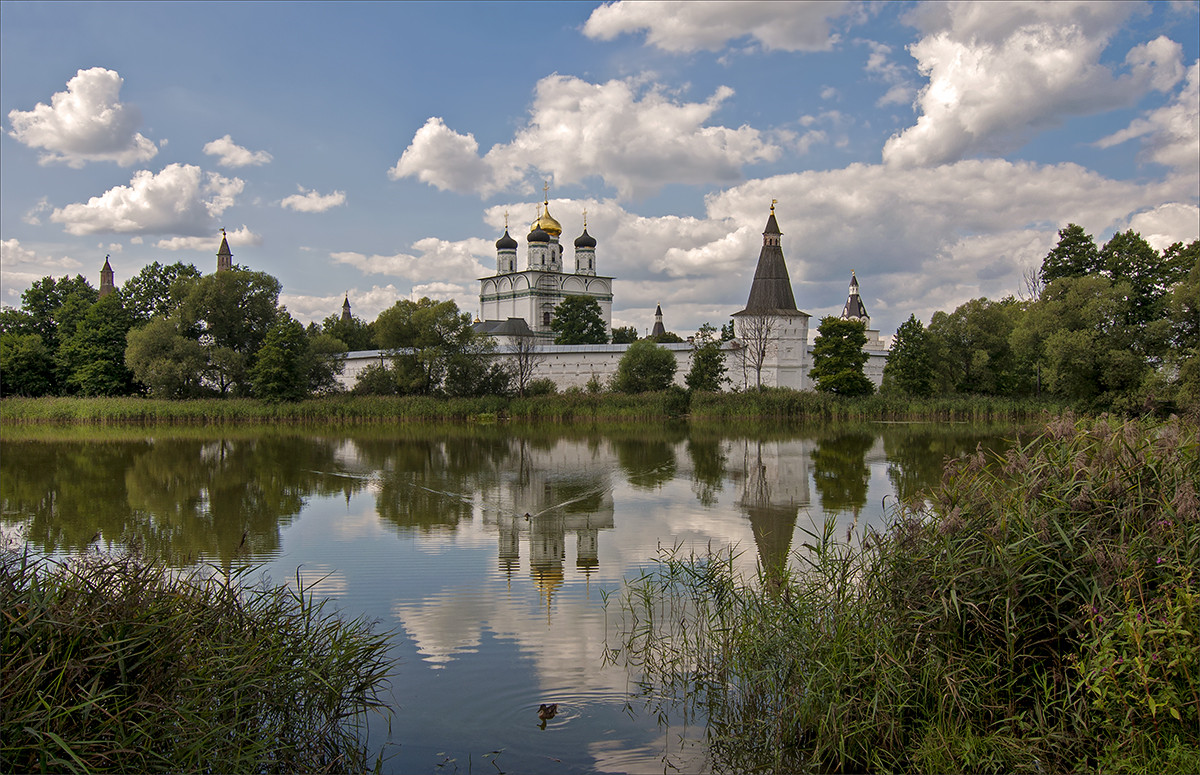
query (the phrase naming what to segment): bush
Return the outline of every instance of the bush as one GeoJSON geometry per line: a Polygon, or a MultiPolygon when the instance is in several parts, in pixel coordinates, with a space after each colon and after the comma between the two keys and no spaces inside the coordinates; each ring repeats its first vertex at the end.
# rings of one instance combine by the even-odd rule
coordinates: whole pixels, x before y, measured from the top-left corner
{"type": "Polygon", "coordinates": [[[626,393],[637,393],[664,390],[672,384],[677,366],[675,357],[671,352],[647,339],[642,339],[631,344],[619,363],[612,385],[614,390],[626,393]]]}
{"type": "Polygon", "coordinates": [[[530,381],[526,387],[525,395],[529,397],[536,396],[552,395],[558,392],[557,384],[552,379],[546,378],[538,378],[530,381]]]}

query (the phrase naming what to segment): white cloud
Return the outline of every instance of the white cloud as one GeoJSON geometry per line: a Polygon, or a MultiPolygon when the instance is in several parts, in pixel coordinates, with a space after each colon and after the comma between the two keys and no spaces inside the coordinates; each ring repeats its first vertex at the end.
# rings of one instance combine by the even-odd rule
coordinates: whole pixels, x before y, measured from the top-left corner
{"type": "Polygon", "coordinates": [[[619,35],[647,30],[646,43],[668,52],[685,53],[699,50],[718,51],[730,41],[749,36],[766,50],[807,51],[822,51],[831,49],[838,39],[830,30],[830,22],[846,14],[851,7],[849,2],[827,2],[817,3],[769,1],[705,2],[664,2],[619,0],[596,7],[583,27],[584,34],[594,39],[612,40],[619,35]]]}
{"type": "Polygon", "coordinates": [[[316,190],[306,191],[302,186],[297,187],[301,193],[285,197],[280,203],[281,208],[292,209],[298,212],[311,213],[322,213],[345,203],[346,199],[345,191],[337,191],[324,195],[318,194],[316,190]]]}
{"type": "Polygon", "coordinates": [[[1152,111],[1144,118],[1136,119],[1127,127],[1096,142],[1096,146],[1107,148],[1137,137],[1146,137],[1146,155],[1152,160],[1164,165],[1195,173],[1200,167],[1200,88],[1200,60],[1189,68],[1184,87],[1170,104],[1152,111]]]}
{"type": "Polygon", "coordinates": [[[332,253],[331,257],[335,262],[355,267],[365,274],[377,274],[401,278],[414,282],[436,282],[445,277],[480,277],[489,272],[481,261],[490,254],[494,257],[494,244],[482,239],[471,239],[455,242],[429,237],[417,241],[412,247],[416,254],[402,253],[368,256],[361,253],[344,251],[332,253]]]}
{"type": "MultiPolygon", "coordinates": [[[[13,238],[0,241],[0,283],[3,287],[6,300],[10,300],[13,306],[20,305],[20,293],[29,285],[45,276],[61,276],[76,273],[83,267],[81,262],[69,256],[54,257],[44,255],[32,249],[22,246],[18,239],[13,238]]],[[[97,266],[97,272],[103,261],[102,258],[97,266]]]]}
{"type": "Polygon", "coordinates": [[[644,86],[633,79],[594,84],[579,79],[555,74],[539,81],[529,121],[508,144],[496,144],[480,159],[476,138],[450,130],[439,117],[428,119],[389,174],[394,179],[411,176],[444,190],[473,191],[484,197],[523,181],[531,173],[548,174],[558,186],[579,183],[596,175],[615,188],[622,198],[649,196],[668,183],[699,184],[736,182],[744,165],[777,159],[781,149],[748,125],[735,128],[706,125],[734,91],[722,86],[705,102],[679,102],[668,97],[660,86],[644,86]]]}
{"type": "Polygon", "coordinates": [[[1169,89],[1182,75],[1181,47],[1164,36],[1132,48],[1126,56],[1127,72],[1118,75],[1099,61],[1113,34],[1128,15],[1131,7],[1115,3],[1058,3],[942,4],[922,8],[911,16],[927,33],[909,48],[921,73],[930,79],[916,100],[921,114],[916,124],[891,138],[883,149],[884,162],[897,165],[928,165],[955,161],[977,153],[994,154],[1021,146],[1032,132],[1060,124],[1067,117],[1100,112],[1131,104],[1148,91],[1169,89]]]}
{"type": "Polygon", "coordinates": [[[22,221],[30,225],[40,225],[41,221],[41,214],[52,209],[47,197],[42,196],[39,201],[22,216],[22,221]]]}
{"type": "Polygon", "coordinates": [[[89,161],[113,161],[125,167],[155,157],[157,149],[152,141],[136,131],[142,118],[136,107],[119,102],[119,95],[123,80],[116,71],[96,67],[80,71],[66,83],[67,90],[53,94],[50,106],[39,102],[31,111],[11,110],[8,115],[13,128],[8,134],[24,145],[45,150],[39,158],[40,163],[63,162],[73,168],[79,168],[89,161]]]}
{"type": "Polygon", "coordinates": [[[237,178],[226,178],[215,173],[204,173],[199,167],[175,163],[167,166],[158,175],[146,170],[136,172],[128,186],[117,186],[85,203],[75,203],[54,210],[50,217],[52,221],[63,224],[66,231],[75,235],[102,233],[172,233],[195,236],[212,231],[211,221],[231,206],[244,187],[244,182],[237,178]]]}
{"type": "Polygon", "coordinates": [[[218,156],[217,164],[221,166],[233,168],[264,165],[272,161],[272,155],[266,151],[251,151],[234,143],[229,133],[221,138],[212,141],[204,145],[203,152],[208,155],[218,156]]]}
{"type": "Polygon", "coordinates": [[[390,307],[398,300],[408,296],[399,291],[393,284],[383,286],[375,285],[366,290],[351,288],[328,295],[309,295],[284,292],[280,294],[280,303],[286,306],[293,317],[304,323],[315,322],[319,323],[331,315],[340,315],[344,298],[350,300],[353,316],[368,322],[373,321],[381,311],[390,307]]]}
{"type": "Polygon", "coordinates": [[[1161,251],[1175,242],[1182,242],[1186,244],[1200,237],[1200,208],[1196,204],[1184,203],[1167,203],[1133,216],[1129,222],[1129,227],[1141,234],[1153,248],[1161,251]]]}
{"type": "MultiPolygon", "coordinates": [[[[213,235],[202,235],[199,236],[174,237],[157,241],[154,247],[172,251],[184,250],[209,252],[215,255],[220,245],[220,237],[213,235]]],[[[259,246],[263,244],[262,235],[252,232],[244,223],[240,229],[226,232],[225,236],[231,248],[242,246],[259,246]]]]}

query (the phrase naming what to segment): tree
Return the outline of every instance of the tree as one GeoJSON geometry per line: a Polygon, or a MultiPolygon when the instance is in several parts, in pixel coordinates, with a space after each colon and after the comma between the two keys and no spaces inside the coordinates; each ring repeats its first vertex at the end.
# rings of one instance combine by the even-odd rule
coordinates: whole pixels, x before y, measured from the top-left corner
{"type": "Polygon", "coordinates": [[[277,279],[266,273],[235,269],[205,276],[188,287],[177,312],[178,331],[181,335],[198,340],[205,351],[207,363],[205,375],[217,388],[221,394],[250,392],[248,369],[275,321],[281,285],[277,279]]]}
{"type": "Polygon", "coordinates": [[[18,395],[34,397],[50,394],[54,388],[54,363],[50,351],[45,346],[40,335],[35,333],[15,333],[7,332],[0,333],[0,396],[18,395]]]}
{"type": "Polygon", "coordinates": [[[433,301],[427,297],[415,302],[402,300],[380,314],[374,324],[377,341],[382,348],[393,350],[393,368],[399,393],[431,394],[442,390],[452,363],[454,372],[449,389],[460,395],[462,391],[481,390],[498,376],[487,369],[476,371],[465,359],[485,360],[493,345],[491,341],[473,331],[470,314],[460,313],[454,301],[433,301]]]}
{"type": "Polygon", "coordinates": [[[256,356],[255,362],[249,373],[253,396],[268,401],[295,401],[307,396],[306,358],[308,349],[308,340],[303,326],[284,310],[276,318],[256,356]]]}
{"type": "Polygon", "coordinates": [[[941,365],[935,377],[935,392],[946,393],[952,392],[997,395],[1011,395],[1022,385],[1026,376],[1018,372],[1010,344],[1010,337],[1023,308],[1014,298],[1010,297],[995,303],[985,298],[973,299],[961,305],[950,314],[940,311],[934,313],[927,331],[933,362],[941,365]]]}
{"type": "Polygon", "coordinates": [[[87,396],[103,396],[126,395],[133,390],[133,375],[125,364],[126,338],[135,321],[125,308],[121,293],[117,292],[108,295],[92,304],[75,328],[74,332],[63,342],[58,355],[61,373],[65,376],[65,385],[72,392],[87,396]]]}
{"type": "Polygon", "coordinates": [[[729,380],[725,377],[726,367],[724,356],[721,350],[721,340],[717,338],[717,330],[706,322],[697,333],[691,355],[691,366],[685,378],[685,383],[688,389],[694,391],[719,392],[723,384],[729,380]]]}
{"type": "Polygon", "coordinates": [[[1173,385],[1178,403],[1200,404],[1200,261],[1194,257],[1200,242],[1193,242],[1190,246],[1193,254],[1190,271],[1182,281],[1178,282],[1172,290],[1167,302],[1171,324],[1171,352],[1167,365],[1174,373],[1173,385]]]}
{"type": "Polygon", "coordinates": [[[341,340],[349,351],[357,351],[373,349],[376,344],[372,325],[355,316],[343,321],[341,315],[332,315],[327,317],[322,321],[321,328],[324,333],[341,340]]]}
{"type": "Polygon", "coordinates": [[[187,398],[202,394],[202,387],[207,361],[206,351],[196,339],[180,335],[176,321],[164,318],[155,318],[144,326],[128,331],[125,362],[137,382],[145,386],[153,396],[161,398],[187,398]]]}
{"type": "Polygon", "coordinates": [[[738,316],[737,331],[743,346],[741,351],[743,371],[748,368],[753,369],[756,375],[756,387],[762,389],[762,371],[769,355],[775,351],[777,343],[779,319],[769,315],[750,315],[738,316]]]}
{"type": "Polygon", "coordinates": [[[309,395],[338,392],[342,389],[338,378],[344,367],[347,348],[342,340],[323,332],[316,333],[306,330],[307,347],[304,356],[304,372],[306,380],[306,389],[309,395]]]}
{"type": "Polygon", "coordinates": [[[622,326],[624,327],[613,328],[611,340],[612,344],[630,344],[638,340],[638,335],[636,327],[632,326],[622,326]]]}
{"type": "Polygon", "coordinates": [[[555,308],[550,329],[556,333],[555,343],[571,345],[584,344],[603,344],[608,342],[607,331],[601,313],[599,303],[593,298],[585,296],[568,296],[555,308]]]}
{"type": "Polygon", "coordinates": [[[43,343],[52,353],[57,351],[62,339],[74,332],[75,325],[88,307],[98,299],[98,292],[79,274],[73,278],[65,277],[58,280],[48,276],[33,283],[22,295],[22,308],[30,317],[31,333],[37,333],[42,337],[43,343]]]}
{"type": "Polygon", "coordinates": [[[930,397],[933,393],[933,364],[930,351],[928,336],[920,320],[911,315],[909,319],[898,328],[883,371],[883,384],[885,390],[893,390],[904,395],[919,397],[930,397]]]}
{"type": "Polygon", "coordinates": [[[673,332],[665,331],[661,334],[653,335],[648,338],[655,342],[660,344],[673,343],[683,343],[684,339],[673,332]]]}
{"type": "Polygon", "coordinates": [[[1104,272],[1114,283],[1123,281],[1129,284],[1130,302],[1127,314],[1128,322],[1135,325],[1144,325],[1163,316],[1162,300],[1170,284],[1169,279],[1163,276],[1163,266],[1158,253],[1140,234],[1131,229],[1114,235],[1100,251],[1104,272]]]}
{"type": "Polygon", "coordinates": [[[125,302],[125,306],[137,324],[144,323],[155,317],[166,317],[178,308],[191,285],[201,277],[200,271],[193,265],[178,262],[165,266],[155,261],[125,282],[120,289],[125,302]]]}
{"type": "Polygon", "coordinates": [[[620,362],[612,386],[614,390],[627,393],[636,393],[666,389],[672,384],[677,367],[675,356],[669,351],[646,339],[642,339],[630,345],[620,362]]]}
{"type": "Polygon", "coordinates": [[[865,325],[860,321],[843,319],[833,316],[828,316],[822,319],[814,345],[813,354],[813,366],[809,374],[817,384],[817,390],[844,396],[861,396],[874,394],[874,384],[863,374],[863,368],[869,356],[863,350],[867,340],[865,325]]]}
{"type": "Polygon", "coordinates": [[[1047,255],[1043,261],[1041,272],[1041,279],[1043,286],[1061,277],[1080,277],[1097,273],[1105,266],[1092,236],[1085,233],[1082,227],[1072,223],[1059,231],[1059,242],[1047,255]]]}
{"type": "Polygon", "coordinates": [[[545,353],[541,345],[535,337],[527,335],[514,336],[512,343],[507,347],[509,354],[509,371],[518,395],[525,396],[527,388],[538,366],[545,358],[545,353]]]}

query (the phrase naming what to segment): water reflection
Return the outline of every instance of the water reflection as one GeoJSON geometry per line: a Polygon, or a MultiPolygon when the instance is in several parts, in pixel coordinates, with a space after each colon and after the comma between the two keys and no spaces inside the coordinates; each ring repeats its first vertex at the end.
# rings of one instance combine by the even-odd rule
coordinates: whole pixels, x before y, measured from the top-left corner
{"type": "Polygon", "coordinates": [[[610,621],[601,600],[668,546],[680,544],[701,552],[737,544],[745,571],[763,570],[768,581],[782,577],[806,539],[801,532],[831,517],[843,529],[885,523],[884,496],[912,499],[939,481],[943,458],[1005,443],[995,429],[902,425],[783,429],[733,434],[712,427],[657,427],[403,427],[310,432],[105,430],[56,438],[50,430],[5,429],[0,445],[0,501],[5,526],[21,525],[33,547],[46,552],[76,552],[98,543],[133,543],[173,564],[264,562],[279,582],[300,574],[345,607],[396,628],[395,738],[401,745],[395,771],[433,771],[445,751],[467,762],[466,741],[479,741],[475,756],[503,747],[505,770],[555,771],[662,770],[664,755],[683,770],[693,770],[703,748],[658,728],[656,721],[624,711],[631,695],[627,676],[602,660],[610,621]],[[562,716],[544,730],[537,729],[536,708],[540,702],[559,702],[562,716]]]}

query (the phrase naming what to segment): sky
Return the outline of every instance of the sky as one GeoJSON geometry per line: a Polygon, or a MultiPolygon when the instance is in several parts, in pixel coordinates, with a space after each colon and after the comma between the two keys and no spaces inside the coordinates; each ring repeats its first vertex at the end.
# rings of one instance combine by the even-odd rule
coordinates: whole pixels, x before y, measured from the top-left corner
{"type": "Polygon", "coordinates": [[[686,337],[707,321],[718,326],[745,305],[772,199],[798,307],[815,318],[841,312],[853,270],[873,326],[887,336],[911,315],[925,321],[972,298],[1018,296],[1068,223],[1078,223],[1100,243],[1131,227],[1158,249],[1200,237],[1200,2],[905,3],[820,2],[400,3],[29,3],[4,0],[0,13],[0,304],[20,307],[20,294],[40,277],[82,274],[95,286],[107,255],[119,285],[150,263],[182,261],[213,272],[223,227],[237,263],[278,277],[287,310],[305,323],[338,313],[347,294],[355,314],[369,321],[402,298],[454,299],[463,311],[479,314],[479,278],[497,273],[495,242],[509,225],[523,267],[528,230],[544,197],[563,230],[567,267],[584,224],[596,241],[597,272],[615,278],[612,323],[649,331],[660,303],[667,328],[686,337]]]}

